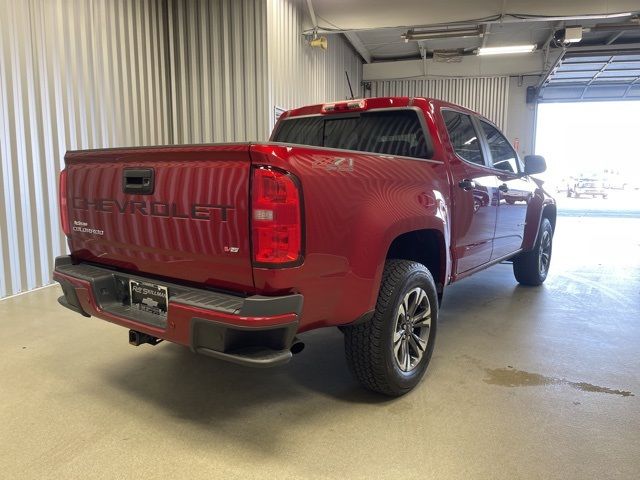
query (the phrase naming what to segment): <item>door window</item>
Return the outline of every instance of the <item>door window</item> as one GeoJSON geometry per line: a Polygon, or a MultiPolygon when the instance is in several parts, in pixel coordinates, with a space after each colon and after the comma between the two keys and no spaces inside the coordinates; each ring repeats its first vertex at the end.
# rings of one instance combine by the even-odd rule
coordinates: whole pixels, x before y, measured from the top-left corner
{"type": "Polygon", "coordinates": [[[466,161],[475,164],[485,166],[485,162],[482,153],[479,140],[471,119],[469,115],[450,110],[443,110],[442,115],[449,135],[450,141],[456,154],[466,161]]]}
{"type": "Polygon", "coordinates": [[[507,140],[496,128],[481,119],[480,123],[484,132],[491,155],[493,168],[510,173],[518,173],[518,158],[516,153],[507,140]]]}

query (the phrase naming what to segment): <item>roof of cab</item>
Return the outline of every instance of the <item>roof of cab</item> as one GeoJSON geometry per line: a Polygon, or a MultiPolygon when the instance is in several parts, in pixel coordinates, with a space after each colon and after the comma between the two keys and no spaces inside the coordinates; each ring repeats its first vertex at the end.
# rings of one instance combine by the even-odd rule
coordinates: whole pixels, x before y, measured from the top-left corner
{"type": "Polygon", "coordinates": [[[304,116],[323,114],[330,115],[338,112],[329,112],[325,109],[329,106],[340,104],[357,104],[364,101],[363,108],[345,109],[341,112],[356,111],[365,111],[374,109],[389,108],[398,108],[415,106],[419,106],[423,102],[429,103],[438,108],[446,107],[455,109],[466,113],[478,115],[478,113],[456,104],[428,97],[392,96],[394,97],[373,97],[338,101],[309,105],[286,111],[281,118],[304,116]]]}

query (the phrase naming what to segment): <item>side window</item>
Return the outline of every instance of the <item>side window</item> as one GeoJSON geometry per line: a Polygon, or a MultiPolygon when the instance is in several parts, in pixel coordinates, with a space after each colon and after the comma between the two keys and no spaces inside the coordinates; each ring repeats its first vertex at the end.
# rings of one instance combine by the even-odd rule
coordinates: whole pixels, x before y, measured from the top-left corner
{"type": "Polygon", "coordinates": [[[428,153],[424,134],[416,112],[409,110],[363,113],[361,117],[360,130],[360,141],[359,150],[389,155],[395,155],[419,158],[426,158],[428,153]]]}
{"type": "Polygon", "coordinates": [[[472,122],[468,115],[449,110],[443,110],[442,113],[449,136],[452,145],[456,154],[468,162],[484,166],[485,164],[482,154],[479,140],[472,122]]]}
{"type": "Polygon", "coordinates": [[[518,162],[517,155],[514,150],[504,136],[493,126],[483,121],[480,121],[483,130],[491,153],[493,168],[511,173],[518,173],[518,168],[517,164],[518,162]]]}

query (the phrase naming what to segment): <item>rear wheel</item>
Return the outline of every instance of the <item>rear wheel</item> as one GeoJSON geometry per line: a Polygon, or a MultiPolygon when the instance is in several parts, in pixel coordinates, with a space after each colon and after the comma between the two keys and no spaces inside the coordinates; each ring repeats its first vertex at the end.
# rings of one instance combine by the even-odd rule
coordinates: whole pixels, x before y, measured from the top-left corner
{"type": "Polygon", "coordinates": [[[436,287],[432,276],[425,266],[416,262],[401,260],[389,260],[386,264],[374,315],[371,320],[363,324],[345,328],[345,348],[347,361],[354,375],[364,387],[370,390],[392,396],[399,396],[408,392],[418,384],[425,372],[433,351],[436,331],[438,308],[436,287]]]}
{"type": "Polygon", "coordinates": [[[540,225],[535,247],[530,251],[524,252],[517,256],[513,261],[513,269],[516,280],[522,285],[536,286],[541,285],[546,279],[550,265],[552,249],[553,229],[548,218],[543,218],[540,225]]]}

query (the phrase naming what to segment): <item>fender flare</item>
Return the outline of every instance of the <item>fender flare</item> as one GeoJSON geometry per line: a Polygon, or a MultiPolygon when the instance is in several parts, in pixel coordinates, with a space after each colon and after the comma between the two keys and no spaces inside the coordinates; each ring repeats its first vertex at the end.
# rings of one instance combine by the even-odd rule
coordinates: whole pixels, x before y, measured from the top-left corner
{"type": "Polygon", "coordinates": [[[522,248],[523,251],[529,251],[533,249],[536,243],[541,222],[543,217],[549,218],[555,232],[557,212],[556,202],[551,197],[547,197],[541,192],[535,195],[529,204],[526,219],[526,225],[523,237],[522,248]]]}
{"type": "MultiPolygon", "coordinates": [[[[444,277],[441,281],[446,286],[451,274],[451,267],[450,232],[449,223],[444,216],[428,215],[402,217],[390,225],[384,221],[378,223],[380,234],[374,248],[371,242],[365,242],[355,241],[354,245],[366,245],[371,248],[361,248],[354,253],[352,267],[354,272],[358,274],[373,275],[373,284],[378,287],[372,289],[370,304],[375,305],[388,252],[394,240],[404,234],[416,231],[431,230],[438,232],[443,240],[445,272],[444,277]]],[[[436,283],[440,280],[436,278],[436,283]]]]}

